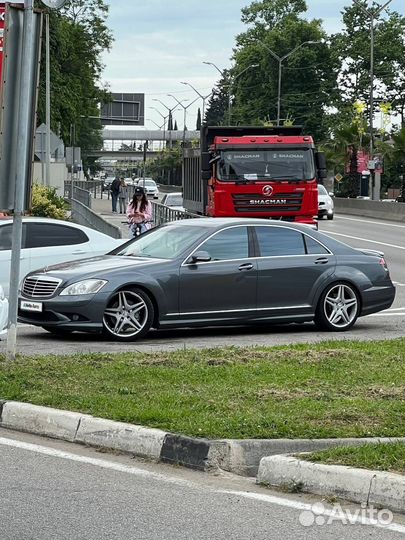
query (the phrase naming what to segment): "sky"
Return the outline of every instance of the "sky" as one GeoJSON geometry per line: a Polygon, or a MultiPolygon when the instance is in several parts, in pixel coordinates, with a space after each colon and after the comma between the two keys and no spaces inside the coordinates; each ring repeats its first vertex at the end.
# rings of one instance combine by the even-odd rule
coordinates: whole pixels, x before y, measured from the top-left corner
{"type": "MultiPolygon", "coordinates": [[[[111,51],[103,56],[104,65],[103,82],[108,83],[112,92],[146,93],[145,128],[156,129],[156,124],[163,125],[161,114],[167,115],[167,108],[152,99],[159,99],[168,107],[175,106],[175,100],[166,94],[174,94],[179,101],[188,100],[184,105],[198,99],[187,111],[187,128],[195,129],[198,106],[202,107],[202,101],[190,87],[182,85],[181,81],[190,83],[204,96],[209,94],[219,77],[219,73],[213,66],[203,64],[204,61],[215,63],[221,70],[231,66],[232,49],[235,43],[235,36],[247,28],[240,20],[242,7],[251,4],[249,0],[105,0],[109,7],[108,25],[115,37],[111,51]],[[160,113],[149,107],[156,107],[160,113]]],[[[306,15],[307,19],[322,18],[327,34],[338,32],[342,25],[341,12],[345,5],[349,5],[351,0],[307,0],[308,11],[306,15]]],[[[405,0],[392,0],[390,7],[405,15],[405,0]]],[[[183,108],[173,113],[180,130],[183,125],[183,108]]],[[[378,0],[382,6],[386,0],[378,0]]]]}

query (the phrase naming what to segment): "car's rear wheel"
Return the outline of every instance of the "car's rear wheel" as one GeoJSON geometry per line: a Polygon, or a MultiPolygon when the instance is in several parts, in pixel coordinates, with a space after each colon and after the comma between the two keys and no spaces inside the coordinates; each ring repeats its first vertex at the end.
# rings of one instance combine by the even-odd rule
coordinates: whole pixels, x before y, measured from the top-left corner
{"type": "Polygon", "coordinates": [[[359,296],[354,286],[343,282],[337,282],[328,286],[323,292],[318,303],[314,320],[317,326],[325,330],[334,331],[345,331],[352,327],[357,320],[360,310],[360,303],[359,296]]]}
{"type": "Polygon", "coordinates": [[[105,335],[118,341],[133,341],[145,335],[151,327],[154,316],[154,310],[153,305],[148,295],[143,291],[137,288],[118,291],[113,295],[108,303],[103,315],[103,330],[105,335]]]}

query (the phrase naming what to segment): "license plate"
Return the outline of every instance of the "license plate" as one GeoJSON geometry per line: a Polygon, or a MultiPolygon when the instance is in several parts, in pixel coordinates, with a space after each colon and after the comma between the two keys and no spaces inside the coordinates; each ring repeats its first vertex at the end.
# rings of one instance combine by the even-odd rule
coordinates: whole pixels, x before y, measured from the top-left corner
{"type": "Polygon", "coordinates": [[[41,302],[21,301],[20,305],[20,309],[22,310],[34,312],[42,312],[43,306],[41,302]]]}

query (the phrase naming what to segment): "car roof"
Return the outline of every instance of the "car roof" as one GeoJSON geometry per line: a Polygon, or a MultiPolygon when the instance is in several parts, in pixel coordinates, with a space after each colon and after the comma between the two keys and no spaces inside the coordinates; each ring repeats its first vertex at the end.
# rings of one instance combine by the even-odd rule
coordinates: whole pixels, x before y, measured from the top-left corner
{"type": "MultiPolygon", "coordinates": [[[[24,223],[32,222],[37,223],[46,223],[51,224],[64,225],[91,233],[101,235],[110,238],[109,236],[95,229],[79,224],[69,221],[43,217],[31,216],[24,216],[21,221],[24,223]]],[[[0,220],[0,226],[6,224],[13,223],[12,216],[8,216],[0,220]]]]}
{"type": "Polygon", "coordinates": [[[220,227],[228,225],[260,225],[281,226],[290,228],[294,228],[298,227],[300,230],[305,231],[312,230],[307,225],[295,223],[291,223],[280,220],[271,220],[263,218],[218,218],[203,217],[197,218],[180,220],[166,223],[165,226],[172,226],[181,223],[186,223],[193,226],[216,227],[220,227]]]}

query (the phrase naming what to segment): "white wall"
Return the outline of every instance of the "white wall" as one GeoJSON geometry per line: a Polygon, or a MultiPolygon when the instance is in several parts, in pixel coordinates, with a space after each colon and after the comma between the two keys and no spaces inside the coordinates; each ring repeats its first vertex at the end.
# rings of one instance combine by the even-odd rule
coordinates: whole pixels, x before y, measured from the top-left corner
{"type": "MultiPolygon", "coordinates": [[[[64,183],[68,178],[68,172],[65,163],[59,162],[50,162],[50,174],[51,186],[57,188],[57,193],[60,197],[64,195],[64,183]]],[[[33,178],[33,182],[39,184],[43,184],[42,177],[42,165],[39,161],[34,163],[33,178]]]]}

